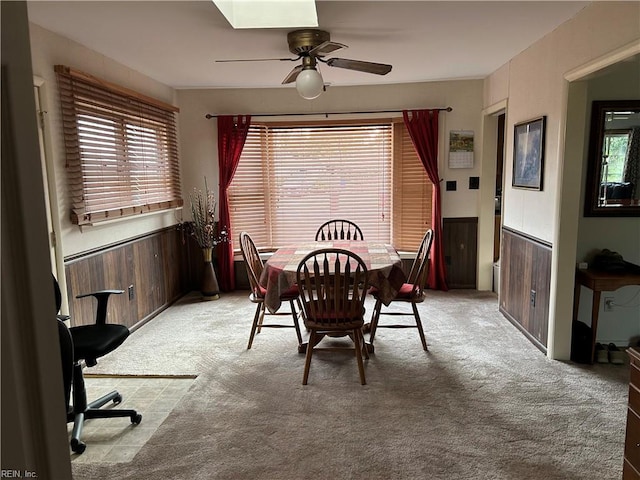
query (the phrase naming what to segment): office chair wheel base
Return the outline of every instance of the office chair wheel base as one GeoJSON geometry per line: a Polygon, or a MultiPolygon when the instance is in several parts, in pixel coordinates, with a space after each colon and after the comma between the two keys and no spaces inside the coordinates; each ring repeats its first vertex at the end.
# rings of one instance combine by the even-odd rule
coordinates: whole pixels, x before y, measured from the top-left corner
{"type": "Polygon", "coordinates": [[[113,399],[113,403],[116,405],[121,403],[123,399],[122,395],[118,394],[113,399]]]}
{"type": "Polygon", "coordinates": [[[131,423],[132,423],[137,425],[141,423],[142,419],[142,415],[138,413],[136,414],[131,416],[131,423]]]}
{"type": "Polygon", "coordinates": [[[83,442],[76,439],[72,439],[70,443],[72,451],[78,454],[82,454],[85,450],[87,445],[83,442]]]}

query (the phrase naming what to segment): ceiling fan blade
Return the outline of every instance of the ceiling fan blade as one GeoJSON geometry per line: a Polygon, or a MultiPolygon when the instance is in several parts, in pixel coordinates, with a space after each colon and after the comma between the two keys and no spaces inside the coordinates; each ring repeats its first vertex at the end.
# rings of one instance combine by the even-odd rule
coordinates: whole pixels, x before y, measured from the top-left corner
{"type": "Polygon", "coordinates": [[[391,65],[347,59],[339,58],[332,58],[326,61],[329,66],[370,73],[381,75],[385,75],[391,71],[392,67],[391,65]]]}
{"type": "Polygon", "coordinates": [[[215,60],[216,63],[221,63],[242,62],[250,62],[273,61],[296,61],[300,58],[265,58],[263,59],[231,59],[219,60],[215,60]]]}
{"type": "Polygon", "coordinates": [[[298,65],[286,76],[282,83],[283,84],[293,83],[297,78],[300,72],[302,71],[303,67],[302,65],[298,65]]]}
{"type": "Polygon", "coordinates": [[[315,56],[323,56],[344,48],[348,48],[347,45],[342,44],[335,42],[330,41],[326,41],[321,44],[309,50],[308,54],[315,56]]]}

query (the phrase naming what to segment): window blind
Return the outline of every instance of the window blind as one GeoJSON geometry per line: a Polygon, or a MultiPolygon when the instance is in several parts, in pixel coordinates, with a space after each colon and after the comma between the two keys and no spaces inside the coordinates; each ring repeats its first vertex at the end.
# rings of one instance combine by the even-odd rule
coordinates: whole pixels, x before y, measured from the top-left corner
{"type": "Polygon", "coordinates": [[[229,190],[229,200],[232,223],[235,232],[248,231],[258,246],[264,249],[271,249],[296,242],[313,240],[318,227],[327,220],[334,218],[349,219],[360,226],[366,240],[389,243],[391,239],[391,198],[392,122],[361,125],[348,124],[324,125],[253,125],[250,129],[237,170],[229,190]]]}
{"type": "Polygon", "coordinates": [[[72,222],[79,225],[95,223],[104,220],[175,207],[182,205],[175,114],[177,108],[58,64],[55,68],[60,94],[72,222]]]}
{"type": "Polygon", "coordinates": [[[408,131],[402,121],[394,123],[393,196],[394,201],[393,216],[393,245],[398,249],[412,251],[416,251],[427,229],[431,228],[432,196],[433,186],[416,151],[408,131]]]}

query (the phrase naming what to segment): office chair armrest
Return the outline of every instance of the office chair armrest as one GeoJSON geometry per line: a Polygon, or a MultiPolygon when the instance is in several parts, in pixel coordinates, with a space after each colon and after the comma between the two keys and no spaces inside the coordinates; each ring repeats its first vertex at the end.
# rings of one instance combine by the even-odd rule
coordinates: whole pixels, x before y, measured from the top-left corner
{"type": "Polygon", "coordinates": [[[82,298],[92,296],[96,298],[98,303],[96,315],[96,324],[101,325],[106,323],[107,306],[109,297],[113,294],[120,294],[124,293],[124,290],[103,290],[99,291],[90,293],[77,295],[76,298],[82,298]]]}

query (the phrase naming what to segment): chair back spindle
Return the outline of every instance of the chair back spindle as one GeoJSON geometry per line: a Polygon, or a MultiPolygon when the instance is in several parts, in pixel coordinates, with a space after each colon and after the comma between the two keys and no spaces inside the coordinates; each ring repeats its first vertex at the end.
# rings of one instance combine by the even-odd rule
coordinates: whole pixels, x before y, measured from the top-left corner
{"type": "Polygon", "coordinates": [[[262,274],[264,268],[264,264],[260,256],[256,246],[249,234],[243,231],[239,236],[241,251],[244,260],[251,289],[254,295],[258,297],[262,296],[259,286],[259,280],[262,274]]]}
{"type": "Polygon", "coordinates": [[[367,267],[361,258],[355,253],[343,249],[329,248],[313,251],[303,258],[297,267],[297,281],[305,314],[304,323],[310,332],[310,336],[306,354],[303,384],[307,384],[312,355],[316,345],[325,335],[349,335],[353,342],[361,383],[366,384],[362,355],[368,358],[368,354],[361,329],[364,323],[364,303],[367,287],[367,267]]]}
{"type": "Polygon", "coordinates": [[[324,223],[324,224],[320,226],[316,234],[315,241],[337,240],[356,240],[363,241],[364,239],[361,229],[355,223],[348,220],[340,219],[334,219],[324,223]]]}
{"type": "Polygon", "coordinates": [[[319,325],[324,324],[328,327],[346,322],[352,322],[362,316],[366,287],[365,289],[367,271],[366,266],[358,256],[349,251],[338,249],[323,249],[311,253],[301,261],[298,272],[298,285],[301,292],[303,303],[308,310],[308,316],[310,320],[319,325]]]}
{"type": "Polygon", "coordinates": [[[426,282],[428,274],[428,264],[433,237],[433,230],[429,229],[424,235],[413,263],[406,283],[412,284],[413,286],[412,296],[418,296],[422,295],[426,282]]]}

